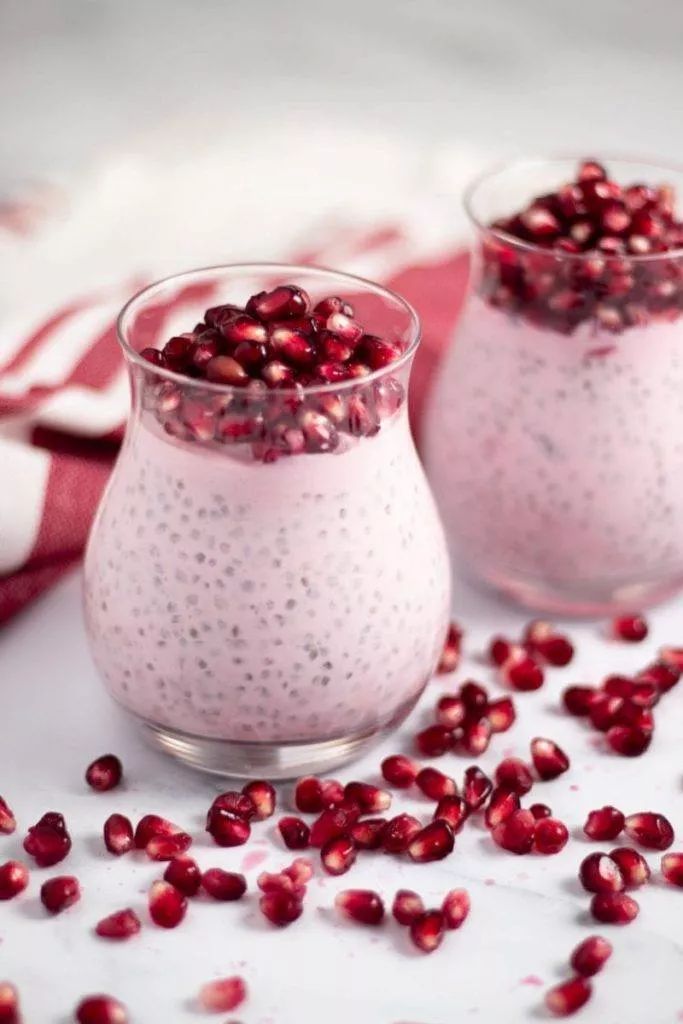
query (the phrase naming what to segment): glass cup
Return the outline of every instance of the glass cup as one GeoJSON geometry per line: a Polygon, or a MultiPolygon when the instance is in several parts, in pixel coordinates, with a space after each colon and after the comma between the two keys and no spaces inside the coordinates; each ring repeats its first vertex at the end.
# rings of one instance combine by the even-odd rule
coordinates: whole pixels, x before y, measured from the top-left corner
{"type": "Polygon", "coordinates": [[[269,264],[218,267],[181,274],[148,287],[126,304],[117,325],[132,384],[132,410],[122,451],[92,529],[85,561],[86,624],[94,658],[112,696],[141,723],[154,744],[186,763],[219,774],[278,778],[331,768],[353,758],[407,716],[435,668],[449,618],[449,562],[442,528],[409,429],[406,394],[412,360],[419,341],[419,319],[401,297],[359,278],[316,268],[269,264]],[[403,344],[403,354],[392,364],[367,376],[326,385],[270,389],[261,381],[242,389],[186,377],[149,364],[138,352],[193,326],[211,304],[245,303],[250,294],[287,282],[304,288],[315,302],[330,294],[350,300],[368,330],[403,344]]]}
{"type": "MultiPolygon", "coordinates": [[[[445,360],[430,402],[425,433],[426,464],[454,556],[468,573],[535,609],[580,614],[606,614],[650,605],[680,588],[683,578],[683,250],[637,254],[630,251],[571,253],[520,241],[491,223],[527,206],[532,198],[574,179],[577,160],[522,160],[482,176],[468,191],[465,204],[476,233],[468,297],[455,342],[445,360]]],[[[607,163],[612,180],[683,187],[683,173],[622,160],[607,163]]]]}

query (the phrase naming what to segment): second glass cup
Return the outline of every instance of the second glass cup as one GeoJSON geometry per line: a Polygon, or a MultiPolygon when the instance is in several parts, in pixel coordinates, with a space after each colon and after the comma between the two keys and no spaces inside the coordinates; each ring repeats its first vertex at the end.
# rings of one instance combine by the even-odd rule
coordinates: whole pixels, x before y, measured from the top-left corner
{"type": "Polygon", "coordinates": [[[420,338],[416,313],[399,296],[357,278],[313,268],[269,264],[213,268],[177,276],[147,288],[126,306],[118,325],[132,383],[133,406],[124,446],[92,531],[85,566],[86,619],[93,655],[113,697],[143,723],[156,745],[198,768],[231,775],[282,777],[326,769],[350,759],[409,713],[434,669],[446,631],[449,614],[449,567],[444,534],[409,431],[406,395],[411,362],[420,338]],[[200,321],[208,305],[246,302],[250,294],[291,282],[308,292],[314,303],[331,294],[350,301],[366,330],[400,345],[402,353],[393,363],[366,376],[303,387],[232,387],[182,376],[148,362],[138,354],[200,321]]]}
{"type": "MultiPolygon", "coordinates": [[[[426,429],[426,461],[452,549],[461,564],[475,576],[536,609],[583,614],[604,614],[641,607],[661,599],[683,585],[683,233],[674,223],[668,251],[661,251],[655,232],[672,217],[674,188],[681,194],[683,175],[669,169],[622,161],[608,162],[609,182],[572,187],[577,160],[523,160],[483,176],[469,191],[466,206],[476,232],[468,302],[432,397],[426,429]],[[539,230],[558,230],[545,212],[558,206],[572,233],[565,242],[538,244],[515,237],[504,229],[517,210],[529,210],[527,223],[539,230]],[[585,220],[587,201],[593,200],[593,220],[585,220]],[[637,183],[628,193],[612,183],[637,183]],[[638,223],[648,236],[628,229],[638,223]],[[594,225],[603,216],[602,234],[594,225]]],[[[584,173],[600,173],[593,163],[584,173]]]]}

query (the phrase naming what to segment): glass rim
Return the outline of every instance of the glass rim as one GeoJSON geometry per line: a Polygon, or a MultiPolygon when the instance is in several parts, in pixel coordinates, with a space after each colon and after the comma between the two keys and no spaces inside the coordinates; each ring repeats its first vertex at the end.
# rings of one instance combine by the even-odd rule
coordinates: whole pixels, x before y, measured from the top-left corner
{"type": "Polygon", "coordinates": [[[285,388],[269,388],[266,395],[295,396],[345,391],[365,386],[398,370],[410,362],[421,342],[421,320],[415,308],[397,292],[364,277],[322,266],[270,261],[210,265],[170,274],[143,287],[126,301],[116,319],[117,340],[129,362],[174,384],[222,394],[249,394],[246,388],[187,376],[149,362],[130,343],[126,335],[126,320],[136,303],[144,297],[165,285],[202,274],[221,271],[257,272],[264,271],[310,274],[324,277],[329,275],[344,279],[389,298],[402,308],[409,317],[411,337],[405,350],[400,357],[387,365],[364,376],[340,381],[311,385],[297,385],[285,388]]]}
{"type": "MultiPolygon", "coordinates": [[[[646,263],[661,260],[683,258],[683,246],[663,252],[640,254],[627,253],[619,254],[603,253],[597,249],[576,253],[572,253],[545,247],[536,243],[526,241],[483,222],[475,212],[474,203],[477,190],[489,180],[506,171],[528,164],[550,164],[568,161],[579,162],[586,158],[571,154],[554,154],[556,155],[517,157],[490,164],[474,177],[464,189],[462,201],[465,212],[472,225],[480,232],[493,237],[512,247],[534,254],[541,254],[558,260],[582,261],[598,257],[606,259],[618,259],[636,263],[646,263]]],[[[599,161],[607,165],[619,162],[637,164],[655,170],[683,175],[683,165],[672,163],[665,164],[624,154],[610,154],[599,161]]]]}

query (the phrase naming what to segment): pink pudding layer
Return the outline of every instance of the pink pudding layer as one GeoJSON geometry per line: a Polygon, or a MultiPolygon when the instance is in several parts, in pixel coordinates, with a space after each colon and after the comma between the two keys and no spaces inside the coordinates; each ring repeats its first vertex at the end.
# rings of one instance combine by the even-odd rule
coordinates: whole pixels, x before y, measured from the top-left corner
{"type": "Polygon", "coordinates": [[[571,335],[539,326],[472,296],[434,396],[427,431],[427,466],[449,537],[462,562],[491,583],[502,586],[513,578],[517,590],[556,587],[567,594],[599,580],[628,599],[630,581],[655,582],[683,569],[683,331],[680,320],[656,320],[616,333],[588,320],[575,326],[571,335]]]}
{"type": "Polygon", "coordinates": [[[405,403],[372,437],[354,438],[345,435],[337,450],[263,462],[252,458],[249,446],[220,449],[169,437],[150,416],[131,430],[94,529],[86,560],[86,620],[96,661],[115,699],[142,719],[191,734],[237,741],[320,740],[373,729],[399,719],[414,703],[437,663],[449,615],[449,568],[442,530],[410,436],[405,403]]]}

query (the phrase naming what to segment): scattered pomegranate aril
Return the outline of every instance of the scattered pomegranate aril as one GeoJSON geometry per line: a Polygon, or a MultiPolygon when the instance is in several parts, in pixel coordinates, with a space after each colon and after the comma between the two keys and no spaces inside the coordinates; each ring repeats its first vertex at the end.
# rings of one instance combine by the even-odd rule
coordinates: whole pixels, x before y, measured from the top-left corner
{"type": "Polygon", "coordinates": [[[75,1012],[75,1020],[80,1024],[128,1024],[129,1018],[125,1007],[118,1000],[106,995],[99,994],[86,997],[79,1004],[75,1012]]]}
{"type": "Polygon", "coordinates": [[[521,855],[529,853],[533,846],[535,833],[537,825],[533,815],[527,810],[515,810],[492,829],[492,837],[497,845],[509,852],[521,855]]]}
{"type": "Polygon", "coordinates": [[[593,687],[587,686],[575,685],[567,688],[563,694],[563,703],[567,711],[571,714],[578,717],[583,717],[589,715],[592,700],[597,691],[593,687]]]}
{"type": "Polygon", "coordinates": [[[454,695],[444,695],[439,699],[436,709],[436,718],[438,724],[449,730],[453,730],[461,726],[465,719],[467,714],[464,702],[460,696],[454,695]]]}
{"type": "Polygon", "coordinates": [[[449,627],[447,635],[436,671],[439,674],[449,673],[455,670],[459,664],[462,638],[463,633],[460,627],[455,623],[451,623],[449,627]]]}
{"type": "Polygon", "coordinates": [[[616,862],[604,853],[598,852],[588,855],[582,862],[579,869],[579,880],[587,891],[601,894],[621,892],[624,888],[624,880],[616,862]]]}
{"type": "Polygon", "coordinates": [[[476,721],[470,720],[465,722],[460,740],[461,745],[464,752],[472,756],[478,756],[484,753],[487,749],[490,743],[492,732],[491,726],[488,718],[482,718],[476,721]]]}
{"type": "Polygon", "coordinates": [[[630,839],[649,849],[662,851],[668,849],[674,841],[674,830],[667,818],[663,815],[652,812],[642,812],[628,816],[625,820],[624,830],[630,839]]]}
{"type": "Polygon", "coordinates": [[[218,1013],[231,1011],[239,1007],[245,1000],[247,996],[246,984],[241,977],[236,976],[209,982],[202,986],[199,992],[198,1001],[202,1008],[208,1012],[218,1013]]]}
{"type": "Polygon", "coordinates": [[[611,851],[609,855],[618,866],[627,889],[637,888],[649,881],[651,873],[649,866],[642,855],[637,851],[628,847],[622,847],[611,851]]]}
{"type": "Polygon", "coordinates": [[[678,682],[681,676],[681,670],[675,665],[669,662],[660,661],[654,663],[638,673],[637,680],[643,682],[650,682],[654,684],[662,695],[670,691],[678,682]]]}
{"type": "Polygon", "coordinates": [[[646,638],[648,634],[648,626],[646,621],[641,615],[635,614],[634,615],[618,617],[612,621],[612,634],[615,639],[633,643],[640,642],[646,638]]]}
{"type": "Polygon", "coordinates": [[[232,847],[242,845],[247,841],[251,833],[251,828],[248,821],[226,810],[216,808],[210,814],[206,830],[212,837],[215,843],[222,847],[232,847]]]}
{"type": "Polygon", "coordinates": [[[519,647],[515,646],[500,667],[501,675],[504,681],[518,691],[525,692],[537,690],[543,685],[544,677],[543,671],[534,658],[519,647]]]}
{"type": "Polygon", "coordinates": [[[496,769],[495,776],[496,785],[501,788],[507,789],[522,795],[526,793],[532,788],[534,780],[528,767],[520,758],[509,757],[502,760],[496,769]]]}
{"type": "Polygon", "coordinates": [[[552,812],[550,807],[542,803],[535,803],[529,806],[529,810],[537,822],[538,821],[552,817],[552,812]]]}
{"type": "Polygon", "coordinates": [[[123,773],[121,761],[114,754],[106,754],[93,761],[86,770],[85,778],[91,788],[99,792],[108,791],[118,786],[121,782],[123,773]]]}
{"type": "Polygon", "coordinates": [[[652,731],[629,725],[615,725],[607,730],[606,737],[611,748],[620,756],[634,757],[642,755],[649,747],[652,741],[652,731]]]}
{"type": "Polygon", "coordinates": [[[606,732],[611,728],[619,723],[619,719],[624,707],[624,698],[610,696],[600,692],[592,698],[589,711],[589,715],[592,725],[599,731],[606,732]]]}
{"type": "Polygon", "coordinates": [[[594,918],[602,922],[621,925],[628,924],[636,918],[639,912],[639,905],[633,898],[622,892],[603,892],[595,895],[591,900],[590,909],[594,918]]]}
{"type": "Polygon", "coordinates": [[[531,741],[531,753],[534,767],[540,778],[545,781],[553,780],[568,770],[569,766],[569,759],[562,749],[552,740],[537,737],[531,741]]]}
{"type": "Polygon", "coordinates": [[[558,634],[549,637],[535,644],[535,653],[542,659],[550,665],[556,667],[563,667],[569,664],[573,658],[574,654],[574,647],[567,637],[558,634]]]}
{"type": "Polygon", "coordinates": [[[409,788],[414,782],[420,770],[420,765],[413,760],[403,755],[392,755],[384,759],[381,765],[381,772],[384,779],[391,785],[399,789],[409,788]]]}
{"type": "Polygon", "coordinates": [[[29,872],[27,867],[23,863],[10,860],[0,866],[0,900],[6,901],[15,897],[25,890],[28,885],[29,879],[29,872]]]}
{"type": "Polygon", "coordinates": [[[321,781],[313,776],[300,778],[297,782],[294,793],[294,800],[296,808],[305,813],[320,813],[325,807],[323,799],[323,793],[321,781]]]}
{"type": "Polygon", "coordinates": [[[338,807],[324,811],[313,823],[310,833],[310,845],[317,848],[321,848],[332,839],[348,834],[352,826],[360,816],[360,810],[353,804],[348,807],[338,807]]]}
{"type": "Polygon", "coordinates": [[[345,873],[352,867],[357,855],[355,844],[350,837],[340,836],[330,840],[321,849],[321,862],[326,872],[332,875],[340,875],[345,873]]]}
{"type": "Polygon", "coordinates": [[[343,915],[356,922],[372,926],[380,925],[383,920],[385,911],[383,902],[379,895],[371,890],[352,889],[339,891],[335,898],[335,906],[343,915]]]}
{"type": "Polygon", "coordinates": [[[63,816],[54,812],[48,812],[37,824],[29,828],[28,833],[23,844],[24,850],[35,859],[37,865],[41,867],[48,867],[60,862],[67,856],[71,848],[71,840],[65,826],[63,816]]]}
{"type": "Polygon", "coordinates": [[[663,855],[661,862],[661,868],[662,874],[666,881],[671,884],[676,886],[683,887],[683,853],[677,852],[674,852],[663,855]]]}
{"type": "Polygon", "coordinates": [[[467,768],[464,773],[463,796],[470,811],[475,811],[482,807],[493,790],[493,784],[491,780],[478,766],[474,765],[467,768]]]}
{"type": "Polygon", "coordinates": [[[612,944],[601,936],[593,935],[581,942],[574,950],[570,959],[571,966],[578,974],[584,977],[591,977],[598,973],[612,954],[613,950],[612,944]]]}
{"type": "Polygon", "coordinates": [[[584,825],[583,830],[587,837],[596,841],[610,841],[616,838],[622,832],[626,818],[621,811],[610,805],[606,805],[590,812],[584,825]]]}
{"type": "Polygon", "coordinates": [[[460,692],[460,696],[466,708],[466,718],[475,720],[479,719],[486,714],[488,705],[488,692],[482,685],[472,680],[468,680],[461,687],[460,692]]]}
{"type": "Polygon", "coordinates": [[[492,664],[501,667],[508,659],[512,652],[513,644],[505,638],[500,636],[494,636],[490,642],[488,650],[488,657],[492,664]]]}
{"type": "Polygon", "coordinates": [[[430,767],[425,767],[418,774],[415,781],[417,786],[424,795],[430,799],[437,801],[449,796],[453,796],[457,794],[457,787],[455,781],[441,772],[437,769],[430,767]]]}
{"type": "Polygon", "coordinates": [[[396,921],[401,925],[406,926],[410,925],[426,911],[421,897],[413,891],[403,889],[396,892],[392,907],[392,913],[396,921]]]}
{"type": "Polygon", "coordinates": [[[375,814],[385,811],[391,806],[392,799],[391,794],[384,790],[371,784],[360,782],[349,782],[344,789],[344,798],[357,804],[362,813],[375,814]]]}
{"type": "Polygon", "coordinates": [[[59,876],[48,880],[41,887],[40,894],[41,902],[50,913],[57,914],[76,903],[80,899],[81,893],[80,884],[74,876],[59,876]]]}
{"type": "Polygon", "coordinates": [[[155,836],[151,838],[146,847],[145,851],[151,860],[158,861],[169,861],[181,854],[185,853],[192,843],[192,837],[186,833],[180,832],[169,836],[155,836]]]}
{"type": "Polygon", "coordinates": [[[448,823],[442,819],[438,819],[417,832],[408,845],[408,853],[411,859],[418,863],[425,863],[443,859],[451,853],[454,847],[454,832],[448,823]]]}
{"type": "Polygon", "coordinates": [[[471,907],[469,895],[465,889],[454,889],[447,893],[443,901],[441,909],[443,916],[445,927],[450,930],[454,930],[460,927],[468,917],[471,907]]]}
{"type": "Polygon", "coordinates": [[[129,819],[123,815],[115,813],[106,820],[103,827],[104,841],[106,848],[109,852],[118,856],[123,855],[135,847],[133,827],[129,819]]]}
{"type": "Polygon", "coordinates": [[[273,786],[265,780],[255,780],[246,784],[243,789],[243,795],[247,796],[252,802],[255,809],[254,815],[257,821],[264,820],[272,816],[275,810],[277,798],[276,792],[273,786]]]}
{"type": "Polygon", "coordinates": [[[434,821],[441,820],[447,822],[455,834],[461,830],[469,814],[469,810],[463,798],[457,795],[447,795],[440,799],[434,812],[433,817],[434,821]]]}
{"type": "Polygon", "coordinates": [[[406,851],[414,837],[421,831],[421,823],[411,815],[404,813],[389,820],[382,833],[382,844],[385,851],[389,853],[402,853],[406,851]]]}
{"type": "Polygon", "coordinates": [[[261,292],[249,299],[246,306],[247,313],[265,322],[294,317],[300,317],[306,314],[310,308],[310,298],[304,290],[294,285],[281,285],[269,292],[261,292]]]}
{"type": "Polygon", "coordinates": [[[165,881],[158,881],[153,883],[150,889],[148,899],[149,912],[154,923],[160,927],[169,929],[177,927],[182,921],[185,916],[187,908],[187,901],[184,895],[172,885],[165,881]]]}
{"type": "Polygon", "coordinates": [[[556,1016],[566,1017],[573,1014],[583,1007],[590,998],[592,993],[591,983],[584,977],[579,975],[561,983],[548,991],[545,997],[545,1004],[548,1010],[556,1016]]]}
{"type": "Polygon", "coordinates": [[[250,795],[245,792],[229,791],[218,795],[213,801],[207,815],[207,828],[212,815],[215,811],[222,810],[248,821],[252,820],[256,815],[256,807],[250,795]]]}
{"type": "Polygon", "coordinates": [[[309,846],[310,836],[310,827],[301,819],[294,816],[285,816],[278,823],[278,829],[287,848],[295,850],[305,849],[309,846]]]}
{"type": "Polygon", "coordinates": [[[135,911],[129,907],[108,916],[99,921],[95,929],[97,936],[117,940],[125,940],[139,933],[141,929],[141,923],[135,911]]]}
{"type": "Polygon", "coordinates": [[[659,657],[661,661],[668,666],[678,671],[679,675],[683,673],[683,647],[669,647],[660,648],[659,653],[659,657]]]}
{"type": "Polygon", "coordinates": [[[497,733],[504,732],[511,728],[516,719],[516,714],[513,701],[510,697],[504,697],[489,702],[487,710],[487,716],[492,732],[497,733]]]}
{"type": "Polygon", "coordinates": [[[560,820],[550,817],[544,817],[539,820],[532,814],[536,823],[534,838],[534,848],[537,853],[544,855],[553,855],[559,853],[567,844],[569,837],[567,826],[560,820]]]}
{"type": "Polygon", "coordinates": [[[16,988],[8,982],[0,982],[0,1024],[21,1024],[21,1020],[18,994],[16,988]]]}
{"type": "Polygon", "coordinates": [[[520,809],[520,802],[518,794],[506,788],[497,788],[492,791],[488,805],[485,812],[485,823],[489,829],[495,828],[514,812],[520,809]]]}
{"type": "Polygon", "coordinates": [[[135,847],[139,849],[145,849],[151,840],[156,837],[167,837],[184,832],[180,827],[167,820],[156,815],[151,814],[143,816],[136,827],[134,835],[134,839],[135,847]]]}
{"type": "Polygon", "coordinates": [[[209,868],[201,876],[201,886],[211,898],[220,901],[235,901],[241,899],[247,890],[247,884],[244,875],[224,870],[220,868],[209,868]]]}
{"type": "Polygon", "coordinates": [[[332,779],[330,780],[323,780],[321,784],[322,788],[322,793],[323,809],[328,808],[335,808],[339,806],[343,803],[345,798],[343,785],[337,780],[332,779]]]}
{"type": "Polygon", "coordinates": [[[0,834],[5,835],[10,835],[16,830],[16,819],[14,814],[4,799],[0,796],[0,834]]]}
{"type": "Polygon", "coordinates": [[[442,943],[445,931],[445,925],[444,916],[441,910],[429,910],[421,915],[410,924],[410,938],[414,945],[424,953],[434,952],[442,943]]]}
{"type": "Polygon", "coordinates": [[[169,863],[164,873],[164,880],[168,882],[181,892],[185,897],[194,897],[201,887],[202,875],[197,863],[191,857],[179,855],[173,858],[169,863]]]}
{"type": "Polygon", "coordinates": [[[415,740],[416,747],[419,752],[425,756],[432,757],[441,756],[453,748],[454,742],[453,734],[450,730],[441,725],[436,724],[428,727],[416,735],[415,740]]]}
{"type": "Polygon", "coordinates": [[[387,823],[387,819],[380,817],[378,818],[369,818],[363,819],[357,822],[351,827],[350,836],[358,850],[375,850],[380,848],[383,843],[384,830],[387,823]]]}
{"type": "Polygon", "coordinates": [[[290,878],[295,886],[305,886],[312,878],[314,874],[314,868],[313,863],[310,859],[299,857],[294,860],[289,866],[283,869],[282,874],[290,878]]]}

